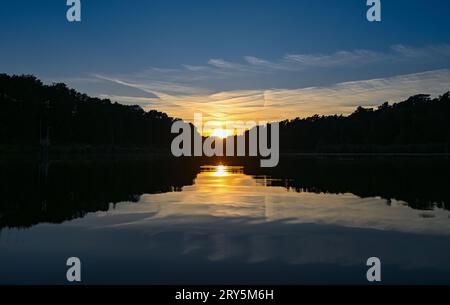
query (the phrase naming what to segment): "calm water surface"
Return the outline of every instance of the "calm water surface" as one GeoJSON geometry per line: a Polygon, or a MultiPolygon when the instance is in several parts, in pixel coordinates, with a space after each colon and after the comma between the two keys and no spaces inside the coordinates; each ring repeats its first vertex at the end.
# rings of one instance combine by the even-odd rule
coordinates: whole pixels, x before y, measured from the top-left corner
{"type": "Polygon", "coordinates": [[[82,262],[84,283],[103,284],[323,284],[365,283],[366,261],[371,256],[379,256],[383,265],[383,280],[387,283],[450,284],[450,222],[448,206],[448,190],[444,188],[449,171],[446,166],[436,165],[440,172],[425,164],[415,167],[409,163],[399,169],[396,162],[366,165],[338,161],[332,164],[320,161],[293,162],[297,167],[287,164],[282,173],[262,173],[249,167],[217,165],[185,167],[173,164],[169,170],[165,164],[135,164],[76,165],[56,164],[44,169],[28,165],[2,166],[3,198],[0,207],[0,284],[65,284],[66,258],[73,256],[79,257],[82,262]],[[420,176],[419,181],[406,170],[410,169],[420,176]],[[428,169],[434,176],[426,177],[428,169]],[[344,167],[350,172],[335,167],[344,167]]]}

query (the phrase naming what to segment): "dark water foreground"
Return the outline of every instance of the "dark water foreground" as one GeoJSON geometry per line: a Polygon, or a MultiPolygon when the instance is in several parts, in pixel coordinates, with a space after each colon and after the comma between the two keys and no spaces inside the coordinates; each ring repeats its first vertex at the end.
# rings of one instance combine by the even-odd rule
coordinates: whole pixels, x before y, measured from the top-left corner
{"type": "Polygon", "coordinates": [[[381,258],[383,282],[393,284],[450,284],[450,161],[446,159],[418,158],[308,158],[292,157],[283,159],[276,169],[260,169],[257,162],[244,164],[212,161],[208,164],[198,161],[156,159],[143,161],[131,161],[51,162],[47,164],[15,161],[0,162],[0,284],[64,284],[66,280],[66,258],[74,256],[81,258],[83,283],[96,284],[366,284],[366,260],[373,256],[381,258]]]}

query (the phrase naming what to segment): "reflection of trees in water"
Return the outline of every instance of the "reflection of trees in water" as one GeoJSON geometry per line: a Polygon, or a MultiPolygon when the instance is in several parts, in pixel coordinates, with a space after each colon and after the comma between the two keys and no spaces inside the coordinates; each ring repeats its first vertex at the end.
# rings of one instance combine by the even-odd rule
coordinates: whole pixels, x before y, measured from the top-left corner
{"type": "MultiPolygon", "coordinates": [[[[196,176],[200,171],[200,161],[174,160],[165,160],[159,159],[152,161],[54,162],[49,165],[47,175],[40,165],[33,163],[14,163],[0,164],[0,228],[9,227],[28,227],[40,223],[57,223],[85,216],[87,213],[108,210],[112,204],[126,201],[137,202],[142,194],[149,194],[179,191],[186,185],[192,185],[196,176]]],[[[276,179],[269,180],[272,186],[280,186],[297,191],[340,194],[351,193],[361,197],[381,197],[386,199],[388,203],[393,199],[405,201],[411,208],[425,210],[437,207],[450,210],[450,190],[447,185],[450,180],[450,160],[415,160],[396,159],[346,160],[307,158],[288,158],[281,161],[277,168],[263,169],[258,167],[259,162],[249,162],[245,165],[244,174],[259,176],[266,175],[276,179]]]]}
{"type": "Polygon", "coordinates": [[[448,185],[450,181],[450,160],[446,159],[392,158],[380,158],[348,160],[307,158],[288,158],[283,160],[277,168],[262,171],[255,167],[246,169],[246,173],[254,175],[263,173],[279,179],[272,182],[271,186],[283,186],[298,192],[329,193],[336,194],[351,193],[363,198],[374,197],[381,197],[387,200],[388,205],[392,199],[408,202],[408,206],[414,209],[427,210],[438,208],[450,209],[450,189],[448,185]]]}
{"type": "Polygon", "coordinates": [[[157,160],[145,162],[138,161],[102,162],[81,162],[67,163],[54,162],[49,165],[48,174],[44,175],[41,165],[33,163],[0,164],[0,228],[7,227],[28,227],[42,222],[57,223],[85,216],[89,212],[108,211],[110,204],[127,201],[132,202],[137,202],[142,194],[163,193],[163,192],[180,191],[184,185],[192,185],[195,177],[199,170],[199,166],[191,163],[176,161],[157,160]]]}

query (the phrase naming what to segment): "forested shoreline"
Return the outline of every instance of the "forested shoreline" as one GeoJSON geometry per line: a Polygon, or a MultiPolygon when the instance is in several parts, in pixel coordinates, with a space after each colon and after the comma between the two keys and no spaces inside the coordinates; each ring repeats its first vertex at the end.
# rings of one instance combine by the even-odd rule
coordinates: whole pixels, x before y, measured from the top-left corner
{"type": "MultiPolygon", "coordinates": [[[[34,76],[11,76],[0,73],[0,152],[33,152],[40,149],[43,143],[50,146],[51,150],[61,153],[80,153],[84,152],[107,153],[168,153],[173,139],[176,135],[171,134],[171,126],[177,119],[155,110],[145,111],[140,106],[127,106],[105,99],[90,97],[66,86],[61,83],[46,85],[34,76]]],[[[307,118],[299,118],[280,122],[280,153],[449,153],[450,141],[450,98],[448,92],[434,99],[424,94],[412,96],[405,101],[393,104],[385,103],[375,109],[359,107],[350,115],[315,116],[307,118]]]]}

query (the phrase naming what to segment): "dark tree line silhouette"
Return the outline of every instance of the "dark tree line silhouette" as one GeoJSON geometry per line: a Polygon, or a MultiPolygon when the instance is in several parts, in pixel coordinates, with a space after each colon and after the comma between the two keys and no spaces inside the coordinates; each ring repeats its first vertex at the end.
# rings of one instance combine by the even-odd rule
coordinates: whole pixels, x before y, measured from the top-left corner
{"type": "Polygon", "coordinates": [[[449,153],[450,135],[450,103],[449,92],[432,100],[429,95],[415,95],[405,101],[391,105],[387,102],[375,109],[358,107],[356,111],[348,116],[337,115],[327,116],[315,116],[303,119],[286,120],[280,123],[280,139],[281,151],[286,152],[290,151],[301,152],[442,152],[449,153]]]}
{"type": "Polygon", "coordinates": [[[107,211],[119,202],[137,202],[142,194],[151,194],[181,191],[182,186],[192,185],[200,166],[196,163],[177,159],[159,158],[155,160],[128,160],[116,161],[106,160],[66,162],[54,162],[49,164],[48,175],[43,175],[39,165],[34,162],[14,162],[0,163],[0,192],[2,196],[0,202],[0,231],[6,227],[17,227],[26,228],[41,223],[58,223],[84,217],[88,213],[102,211],[107,211]]]}
{"type": "Polygon", "coordinates": [[[1,73],[0,78],[0,144],[21,145],[39,145],[49,132],[51,144],[60,145],[75,145],[79,144],[90,145],[130,146],[147,147],[158,149],[169,149],[172,137],[170,130],[172,124],[175,119],[157,111],[144,111],[140,106],[127,106],[112,102],[106,99],[93,98],[69,88],[64,84],[45,85],[39,80],[33,76],[9,76],[1,73]]]}
{"type": "MultiPolygon", "coordinates": [[[[157,111],[144,111],[140,106],[125,106],[106,99],[93,98],[69,88],[64,84],[45,85],[34,76],[10,76],[0,73],[0,145],[16,145],[37,146],[49,136],[52,145],[70,146],[75,147],[84,145],[118,147],[130,147],[147,148],[158,151],[168,151],[174,136],[170,131],[172,124],[176,119],[157,111]]],[[[403,102],[391,105],[386,102],[376,109],[359,107],[352,115],[315,116],[301,119],[287,120],[280,123],[280,152],[336,152],[340,153],[415,152],[427,152],[448,153],[450,145],[450,98],[448,92],[437,98],[431,99],[429,95],[416,95],[403,102]]]]}
{"type": "Polygon", "coordinates": [[[249,163],[245,168],[244,172],[249,175],[256,176],[272,176],[271,186],[279,186],[299,192],[340,194],[351,193],[362,198],[380,197],[386,199],[388,204],[393,200],[403,201],[410,207],[417,210],[432,211],[436,208],[450,210],[450,190],[447,185],[450,180],[450,160],[442,158],[416,158],[392,157],[388,158],[380,157],[359,157],[343,158],[338,156],[325,158],[287,156],[281,159],[279,166],[272,168],[260,168],[257,163],[249,163]]]}

